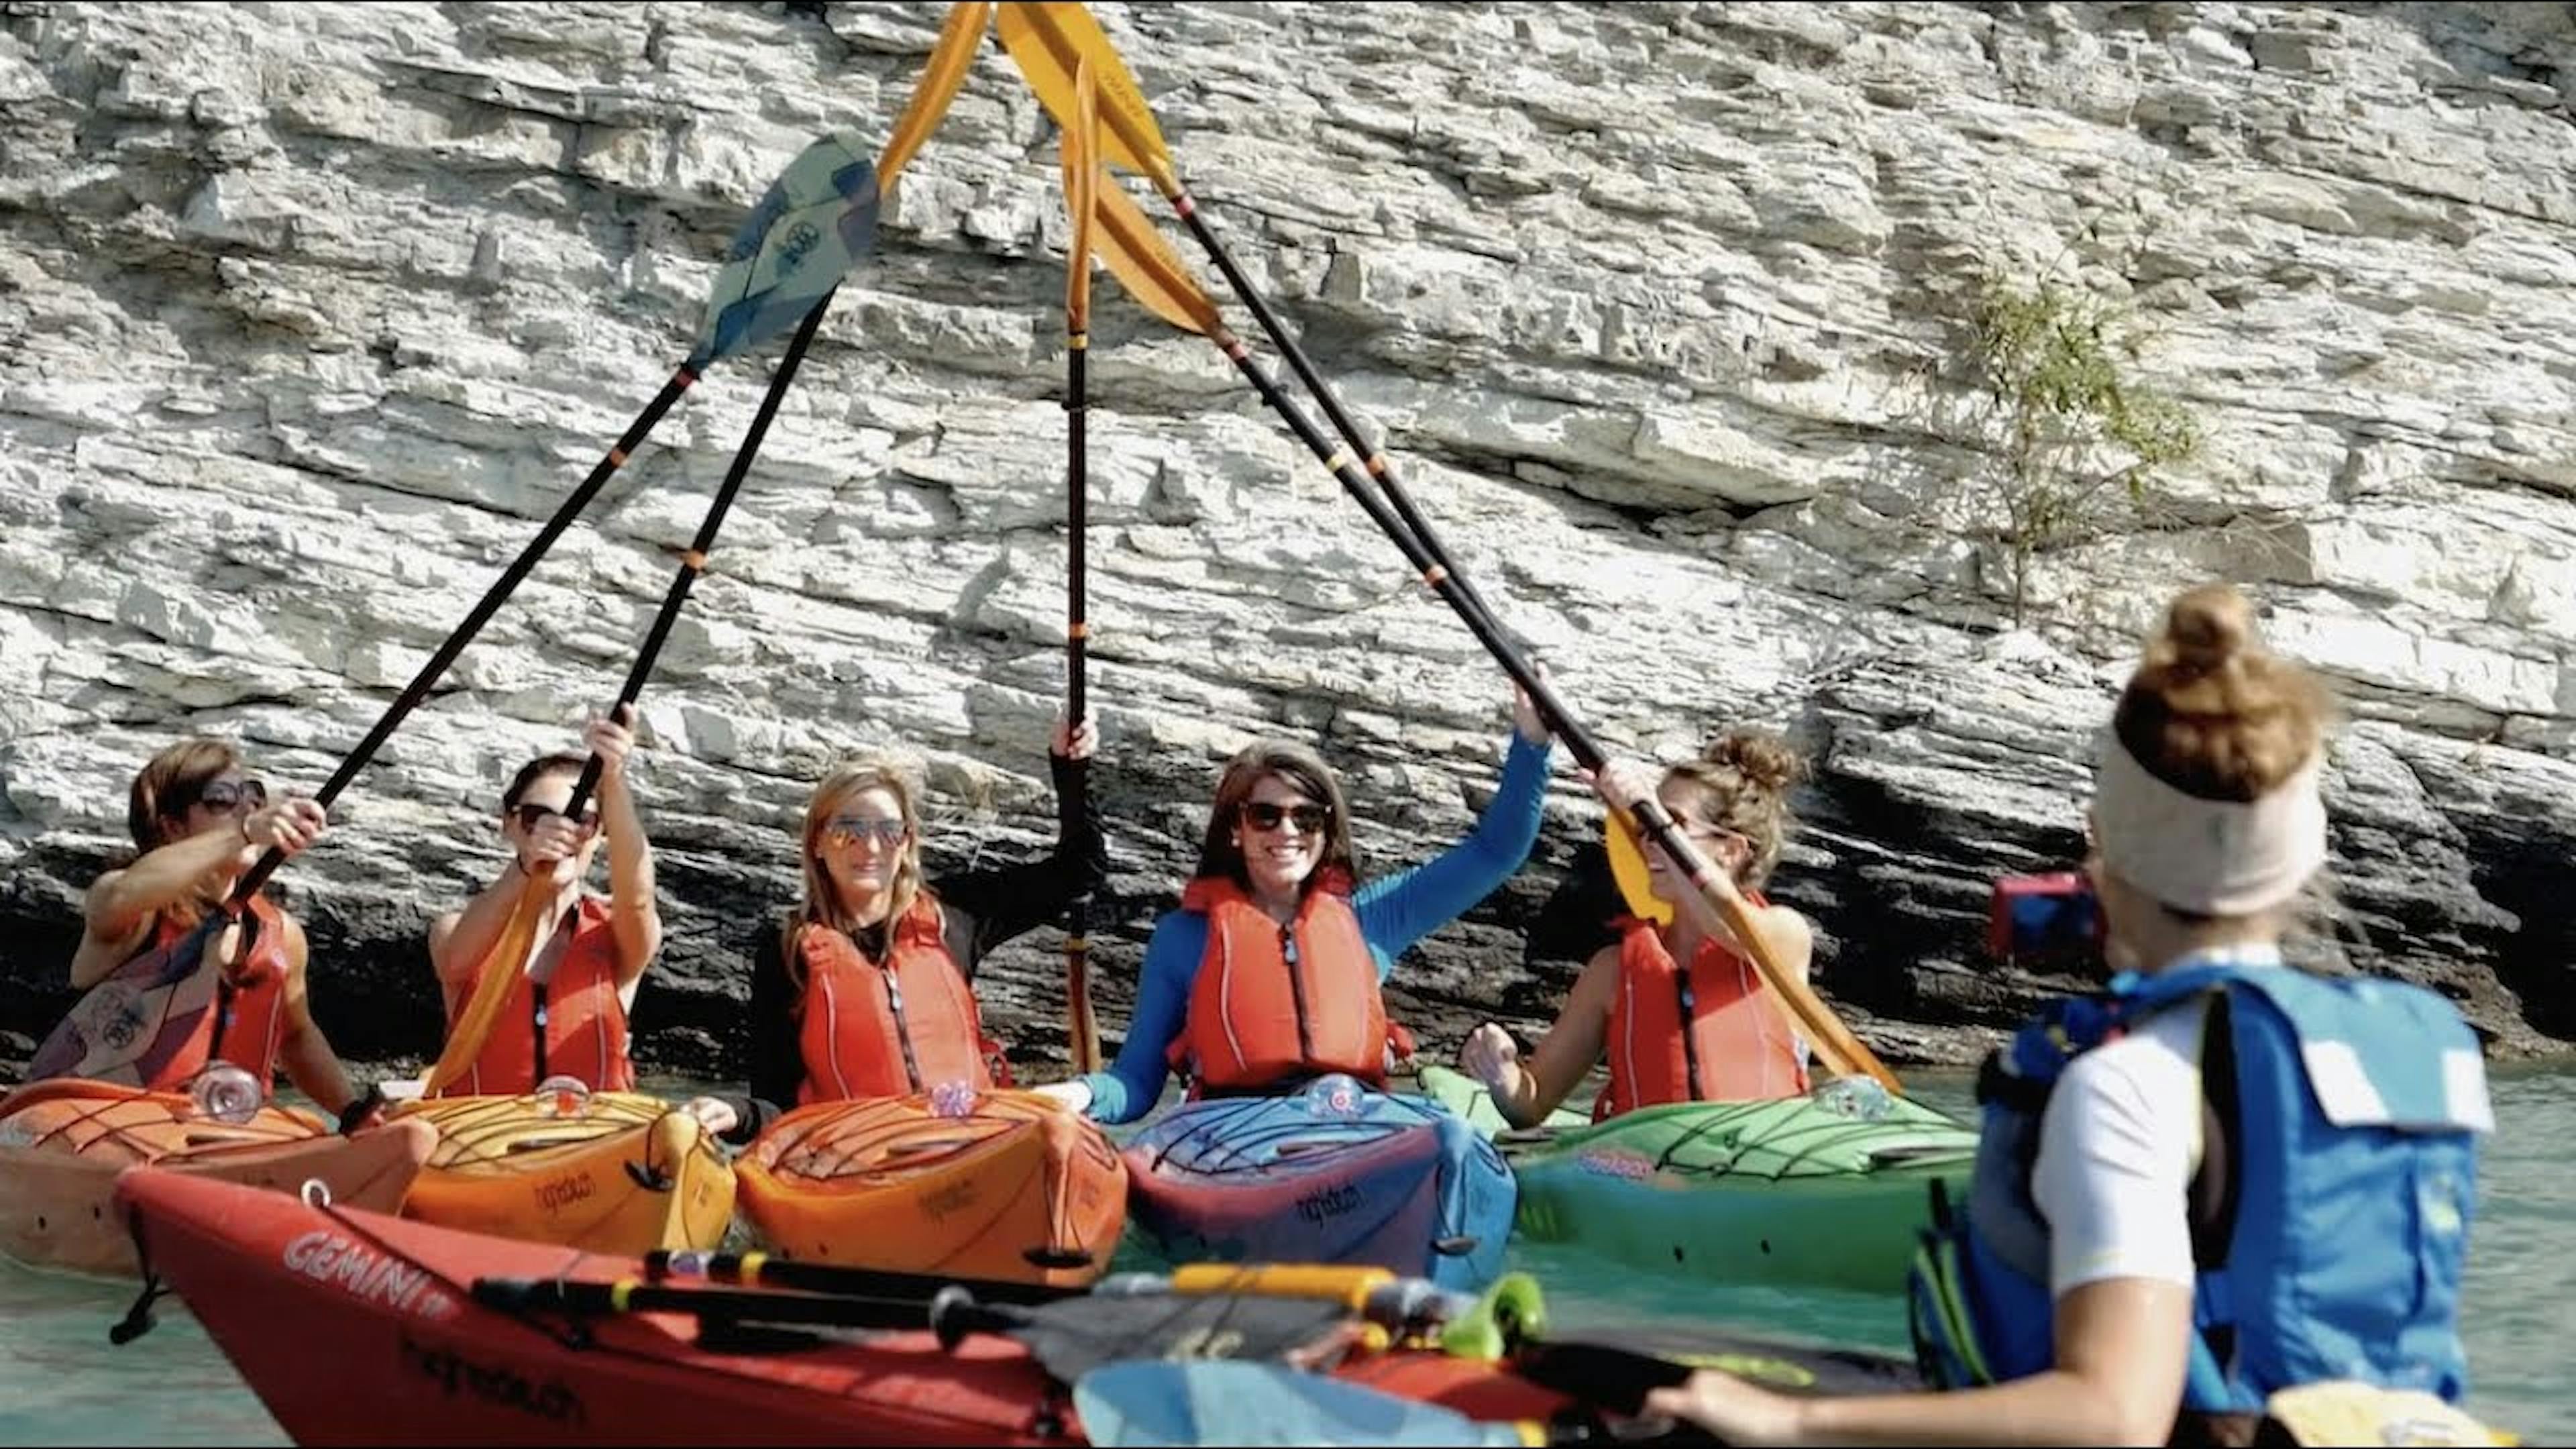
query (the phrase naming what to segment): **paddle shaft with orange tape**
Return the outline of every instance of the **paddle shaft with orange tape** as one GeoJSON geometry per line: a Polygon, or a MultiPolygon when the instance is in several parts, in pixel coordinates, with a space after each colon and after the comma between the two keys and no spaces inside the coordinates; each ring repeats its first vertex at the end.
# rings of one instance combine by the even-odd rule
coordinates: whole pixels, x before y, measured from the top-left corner
{"type": "MultiPolygon", "coordinates": [[[[615,720],[636,703],[695,583],[704,570],[718,534],[743,481],[764,442],[770,426],[837,291],[837,285],[821,297],[799,325],[677,571],[608,716],[615,720]]],[[[602,764],[595,755],[586,764],[563,813],[577,820],[599,780],[602,764]]]]}
{"type": "MultiPolygon", "coordinates": [[[[1286,397],[1237,337],[1221,329],[1212,336],[1262,396],[1405,555],[1423,582],[1444,600],[1527,695],[1543,719],[1585,769],[1598,772],[1607,757],[1548,684],[1483,611],[1470,603],[1454,572],[1434,560],[1421,541],[1367,485],[1346,449],[1335,449],[1293,400],[1286,397]]],[[[1807,1039],[1821,1061],[1836,1074],[1867,1074],[1891,1090],[1899,1089],[1895,1077],[1803,981],[1783,971],[1754,925],[1748,903],[1737,893],[1716,888],[1714,865],[1686,839],[1655,796],[1636,801],[1631,812],[1640,830],[1660,847],[1697,889],[1717,907],[1746,950],[1793,1029],[1807,1039]]]]}
{"type": "MultiPolygon", "coordinates": [[[[1423,581],[1443,598],[1523,690],[1583,767],[1598,771],[1606,757],[1504,633],[1379,456],[1370,452],[1378,480],[1389,485],[1383,499],[1353,462],[1354,451],[1367,451],[1346,411],[1328,403],[1352,448],[1336,451],[1216,318],[1215,310],[1184,273],[1173,276],[1170,258],[1130,259],[1121,275],[1136,271],[1140,260],[1159,261],[1154,280],[1181,293],[1195,327],[1217,344],[1399,548],[1423,581]]],[[[1295,351],[1180,185],[1169,151],[1139,88],[1092,16],[1078,3],[1025,3],[1005,8],[1000,38],[1042,102],[1066,124],[1075,82],[1087,70],[1100,97],[1097,106],[1104,159],[1147,174],[1285,351],[1295,351]]],[[[1716,905],[1741,938],[1793,1029],[1807,1038],[1824,1064],[1837,1073],[1866,1073],[1893,1089],[1895,1078],[1804,982],[1786,974],[1754,932],[1746,905],[1713,892],[1713,867],[1680,833],[1659,803],[1649,798],[1634,807],[1636,822],[1716,905]]],[[[1320,400],[1331,396],[1330,389],[1309,365],[1297,370],[1320,400]]],[[[1104,251],[1122,242],[1118,227],[1105,228],[1104,251]]]]}
{"type": "MultiPolygon", "coordinates": [[[[1087,710],[1087,362],[1096,185],[1098,181],[1096,96],[1087,67],[1077,78],[1077,120],[1064,131],[1061,160],[1070,225],[1065,296],[1067,389],[1064,405],[1067,418],[1067,652],[1066,703],[1068,728],[1079,729],[1087,710]]],[[[1066,913],[1065,982],[1069,1059],[1078,1074],[1100,1071],[1102,1058],[1091,991],[1087,931],[1092,896],[1086,888],[1068,904],[1066,913]]],[[[1074,761],[1073,787],[1088,795],[1087,761],[1074,761]]]]}
{"type": "MultiPolygon", "coordinates": [[[[702,572],[719,529],[838,287],[819,300],[800,324],[660,607],[609,717],[619,719],[635,704],[697,576],[702,572]]],[[[530,874],[490,955],[475,993],[458,1015],[438,1059],[423,1076],[424,1091],[435,1093],[462,1077],[482,1053],[506,1000],[522,974],[556,888],[550,875],[530,874]]],[[[577,820],[600,778],[603,762],[595,755],[588,760],[562,813],[577,820]]]]}
{"type": "MultiPolygon", "coordinates": [[[[698,380],[698,374],[684,365],[675,372],[584,479],[563,501],[541,530],[496,579],[463,622],[450,634],[313,798],[326,811],[421,700],[610,479],[633,456],[683,394],[698,380]]],[[[284,860],[284,854],[272,846],[237,883],[231,900],[247,902],[284,860]]]]}

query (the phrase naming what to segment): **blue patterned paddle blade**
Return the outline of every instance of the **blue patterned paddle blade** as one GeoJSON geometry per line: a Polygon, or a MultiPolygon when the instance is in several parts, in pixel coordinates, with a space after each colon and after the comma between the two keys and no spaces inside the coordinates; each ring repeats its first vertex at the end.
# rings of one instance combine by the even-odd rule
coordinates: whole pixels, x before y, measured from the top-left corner
{"type": "Polygon", "coordinates": [[[874,245],[880,203],[875,168],[857,135],[843,129],[809,145],[763,195],[735,237],[711,296],[706,321],[687,364],[692,371],[772,337],[799,322],[874,245]]]}

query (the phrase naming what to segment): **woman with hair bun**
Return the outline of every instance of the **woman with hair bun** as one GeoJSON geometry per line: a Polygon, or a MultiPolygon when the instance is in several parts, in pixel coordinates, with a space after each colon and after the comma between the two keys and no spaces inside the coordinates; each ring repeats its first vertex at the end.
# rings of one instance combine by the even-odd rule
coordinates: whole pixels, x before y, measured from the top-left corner
{"type": "MultiPolygon", "coordinates": [[[[1593,1108],[1596,1121],[1647,1105],[1694,1100],[1749,1100],[1803,1095],[1808,1089],[1804,1045],[1785,1027],[1749,952],[1720,914],[1651,842],[1645,849],[1651,891],[1674,908],[1668,925],[1624,917],[1617,941],[1596,951],[1579,974],[1561,1013],[1526,1064],[1501,1025],[1480,1025],[1460,1051],[1461,1068],[1485,1084],[1504,1119],[1523,1128],[1541,1122],[1608,1051],[1610,1081],[1593,1108]]],[[[1813,935],[1803,915],[1761,897],[1791,823],[1786,794],[1804,772],[1804,763],[1783,741],[1769,734],[1739,730],[1712,743],[1699,758],[1673,767],[1657,778],[1639,761],[1612,761],[1594,783],[1606,803],[1624,816],[1633,801],[1651,789],[1682,831],[1718,866],[1717,889],[1740,894],[1774,962],[1803,982],[1809,971],[1813,935]]]]}
{"type": "Polygon", "coordinates": [[[2216,583],[2179,595],[2119,699],[2100,750],[2085,874],[2098,897],[2114,979],[2106,993],[2058,1002],[1986,1063],[1981,1150],[1965,1204],[1934,1198],[1934,1225],[1908,1284],[1918,1358],[1939,1394],[1793,1399],[1708,1370],[1649,1398],[1650,1411],[1687,1417],[1729,1443],[2034,1444],[2212,1442],[2400,1442],[2361,1430],[2354,1413],[2418,1425],[2450,1418],[2468,1386],[2456,1315],[2474,1198],[2476,1135],[2493,1129],[2478,1041],[2447,1000],[2399,981],[2314,976],[2284,965],[2280,943],[2303,891],[2327,861],[2327,816],[2318,784],[2331,705],[2311,675],[2259,647],[2246,599],[2216,583]]]}

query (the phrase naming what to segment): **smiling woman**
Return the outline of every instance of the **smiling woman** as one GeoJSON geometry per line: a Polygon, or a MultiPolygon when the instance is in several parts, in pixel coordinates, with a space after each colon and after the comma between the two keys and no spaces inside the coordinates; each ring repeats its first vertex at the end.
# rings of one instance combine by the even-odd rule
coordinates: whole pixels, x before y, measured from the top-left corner
{"type": "MultiPolygon", "coordinates": [[[[1596,1121],[1664,1102],[1768,1100],[1807,1091],[1806,1047],[1783,1026],[1749,948],[1730,923],[1651,841],[1644,848],[1646,901],[1632,901],[1617,938],[1592,953],[1557,1019],[1526,1064],[1503,1027],[1486,1022],[1460,1051],[1461,1068],[1487,1086],[1496,1109],[1514,1126],[1531,1127],[1546,1117],[1607,1052],[1610,1074],[1592,1113],[1596,1121]]],[[[1787,793],[1805,766],[1783,741],[1759,731],[1736,731],[1713,743],[1701,757],[1661,771],[1636,761],[1610,760],[1594,782],[1617,820],[1634,800],[1652,793],[1688,839],[1720,867],[1710,887],[1737,900],[1773,961],[1798,982],[1808,978],[1812,931],[1802,914],[1761,896],[1790,824],[1787,793]]]]}
{"type": "Polygon", "coordinates": [[[1112,1067],[1065,1086],[1098,1121],[1131,1122],[1157,1102],[1175,1055],[1193,1080],[1193,1095],[1284,1093],[1325,1074],[1346,1073],[1370,1083],[1384,1080],[1390,1039],[1380,987],[1392,965],[1413,943],[1476,905],[1523,863],[1536,837],[1550,758],[1549,734],[1526,696],[1514,691],[1514,732],[1498,794],[1473,833],[1438,858],[1364,885],[1356,881],[1348,811],[1334,772],[1310,749],[1292,742],[1260,741],[1229,760],[1214,795],[1199,862],[1178,909],[1158,922],[1144,962],[1135,1019],[1112,1067]]]}
{"type": "Polygon", "coordinates": [[[1096,816],[1073,774],[1095,752],[1098,734],[1087,719],[1076,729],[1059,719],[1049,749],[1060,817],[1057,845],[1049,856],[1020,865],[965,872],[929,882],[922,868],[922,821],[914,791],[902,772],[882,762],[853,763],[823,780],[810,798],[799,841],[805,897],[754,967],[750,1007],[752,1072],[747,1095],[699,1097],[691,1107],[734,1141],[747,1142],[788,1107],[806,1103],[914,1095],[957,1085],[981,1092],[996,1086],[998,1048],[984,1036],[971,984],[976,965],[997,946],[1055,917],[1106,876],[1105,846],[1096,816]]]}

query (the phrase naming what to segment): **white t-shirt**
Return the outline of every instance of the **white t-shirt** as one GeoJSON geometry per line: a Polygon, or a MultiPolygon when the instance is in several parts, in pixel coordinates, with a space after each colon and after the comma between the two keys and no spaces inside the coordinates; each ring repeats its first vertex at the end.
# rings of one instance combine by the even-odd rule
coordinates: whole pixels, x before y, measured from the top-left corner
{"type": "Polygon", "coordinates": [[[2205,1000],[2161,1013],[2119,1040],[2084,1053],[2066,1068],[2046,1107],[2032,1184],[2034,1202],[2050,1228],[2050,1290],[2053,1299],[2089,1282],[2138,1277],[2190,1287],[2196,1279],[2186,1194],[2201,1150],[2202,1102],[2198,1058],[2207,1006],[2205,1000]]]}

